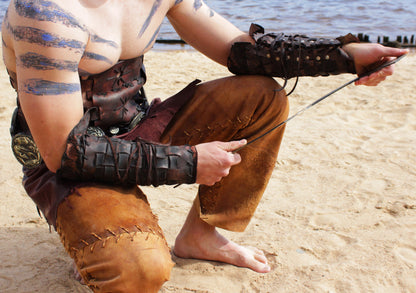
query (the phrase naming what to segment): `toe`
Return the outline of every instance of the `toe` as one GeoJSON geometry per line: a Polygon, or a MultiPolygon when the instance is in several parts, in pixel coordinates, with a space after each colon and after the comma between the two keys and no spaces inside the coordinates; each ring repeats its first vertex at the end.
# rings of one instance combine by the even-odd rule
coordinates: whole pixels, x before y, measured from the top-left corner
{"type": "Polygon", "coordinates": [[[251,248],[253,247],[247,248],[246,246],[246,254],[245,258],[247,263],[248,264],[244,265],[252,269],[257,272],[262,273],[266,273],[270,271],[271,269],[269,265],[268,264],[267,259],[262,251],[256,248],[251,248]]]}
{"type": "Polygon", "coordinates": [[[246,247],[253,252],[253,256],[256,260],[261,262],[265,264],[267,264],[267,259],[263,251],[257,248],[253,247],[246,247]]]}
{"type": "Polygon", "coordinates": [[[252,264],[250,264],[250,267],[255,271],[261,273],[266,273],[270,272],[271,268],[270,267],[267,263],[260,262],[256,260],[253,260],[252,264]]]}
{"type": "Polygon", "coordinates": [[[254,257],[256,260],[264,264],[267,264],[267,258],[263,255],[265,254],[255,254],[254,257]]]}

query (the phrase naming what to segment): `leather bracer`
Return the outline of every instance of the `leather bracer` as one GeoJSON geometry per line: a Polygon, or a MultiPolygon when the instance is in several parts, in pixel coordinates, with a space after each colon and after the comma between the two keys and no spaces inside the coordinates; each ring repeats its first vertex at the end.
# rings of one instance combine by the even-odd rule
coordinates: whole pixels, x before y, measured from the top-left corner
{"type": "Polygon", "coordinates": [[[194,146],[173,146],[156,144],[141,140],[130,141],[104,135],[95,135],[88,126],[90,119],[90,111],[88,111],[80,122],[71,132],[68,138],[66,150],[62,158],[61,167],[57,172],[58,176],[74,180],[89,181],[128,186],[135,185],[150,185],[157,186],[165,184],[169,185],[186,183],[190,184],[196,182],[197,154],[194,146]]]}
{"type": "Polygon", "coordinates": [[[252,24],[250,28],[250,35],[255,41],[254,45],[247,42],[238,42],[233,44],[230,55],[228,59],[228,68],[233,74],[260,75],[279,77],[287,79],[300,76],[322,76],[333,75],[343,73],[356,73],[354,63],[347,53],[342,50],[341,46],[348,43],[354,42],[358,42],[357,38],[350,34],[336,39],[311,38],[301,35],[289,35],[269,33],[264,35],[264,30],[260,25],[252,24]]]}

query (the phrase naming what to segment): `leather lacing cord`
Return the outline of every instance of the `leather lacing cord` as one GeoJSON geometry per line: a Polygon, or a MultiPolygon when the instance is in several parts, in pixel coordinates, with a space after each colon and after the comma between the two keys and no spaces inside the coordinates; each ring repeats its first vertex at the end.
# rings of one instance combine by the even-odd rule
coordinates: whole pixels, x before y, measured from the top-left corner
{"type": "MultiPolygon", "coordinates": [[[[280,55],[279,59],[281,63],[283,71],[283,73],[285,77],[283,77],[284,81],[284,83],[280,89],[277,89],[274,91],[279,92],[285,89],[287,85],[289,77],[288,76],[284,61],[285,61],[285,50],[284,46],[281,46],[281,42],[284,36],[283,32],[277,36],[276,37],[271,44],[271,48],[273,53],[277,49],[277,45],[280,45],[280,55]]],[[[295,82],[292,88],[286,95],[287,96],[288,96],[293,93],[297,86],[299,79],[301,64],[301,58],[302,48],[300,42],[298,46],[299,47],[298,52],[299,50],[297,69],[297,73],[295,82]]],[[[295,51],[296,47],[296,45],[294,41],[291,42],[291,47],[288,52],[295,51]]],[[[296,37],[296,34],[293,38],[293,41],[296,37]]]]}
{"type": "Polygon", "coordinates": [[[120,183],[127,182],[132,162],[136,159],[136,168],[135,173],[136,183],[139,183],[139,175],[141,168],[137,167],[144,163],[146,163],[148,170],[145,182],[140,182],[140,184],[145,185],[150,185],[152,181],[153,171],[153,166],[156,166],[156,157],[154,154],[154,150],[150,144],[142,143],[139,141],[130,142],[132,146],[135,145],[135,148],[130,153],[126,165],[126,169],[124,174],[122,177],[119,168],[119,163],[117,159],[117,151],[113,143],[112,138],[105,136],[103,136],[107,141],[111,149],[114,161],[115,173],[120,183]],[[143,158],[147,158],[145,162],[143,162],[143,158]],[[148,148],[145,151],[144,148],[148,148]]]}

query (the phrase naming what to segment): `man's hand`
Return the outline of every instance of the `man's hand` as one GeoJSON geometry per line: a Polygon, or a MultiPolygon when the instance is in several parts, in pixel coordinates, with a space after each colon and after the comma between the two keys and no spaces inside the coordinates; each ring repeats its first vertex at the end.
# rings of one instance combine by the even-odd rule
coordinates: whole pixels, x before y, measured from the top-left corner
{"type": "MultiPolygon", "coordinates": [[[[408,50],[386,47],[379,44],[365,43],[350,43],[342,47],[354,60],[357,73],[359,75],[369,71],[379,65],[409,52],[408,50]]],[[[380,70],[368,76],[362,78],[355,82],[355,85],[375,86],[386,79],[386,77],[392,75],[394,71],[394,65],[391,65],[380,70]]]]}
{"type": "Polygon", "coordinates": [[[241,155],[231,152],[241,147],[247,143],[247,141],[243,139],[243,140],[227,142],[220,142],[218,141],[200,144],[196,145],[198,155],[197,176],[196,183],[211,186],[220,181],[224,177],[228,175],[232,166],[241,163],[241,155]]]}

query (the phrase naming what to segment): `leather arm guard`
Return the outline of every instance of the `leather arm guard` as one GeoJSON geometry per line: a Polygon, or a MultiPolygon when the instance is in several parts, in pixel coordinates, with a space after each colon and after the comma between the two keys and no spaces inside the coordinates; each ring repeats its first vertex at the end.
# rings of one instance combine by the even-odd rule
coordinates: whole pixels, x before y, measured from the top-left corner
{"type": "Polygon", "coordinates": [[[233,74],[260,75],[272,76],[288,79],[301,76],[325,76],[343,73],[356,73],[354,62],[341,47],[346,44],[353,42],[359,42],[359,39],[350,34],[336,39],[310,38],[302,35],[289,35],[269,33],[264,35],[264,30],[260,25],[252,24],[250,28],[250,35],[255,41],[254,45],[247,42],[238,42],[233,44],[230,55],[228,59],[228,68],[233,74]]]}
{"type": "Polygon", "coordinates": [[[88,111],[80,122],[71,132],[68,138],[66,150],[62,158],[61,167],[57,172],[58,176],[74,180],[100,182],[111,184],[128,186],[137,185],[149,185],[158,186],[164,184],[171,185],[185,183],[191,184],[196,182],[197,157],[196,148],[192,146],[176,146],[160,145],[140,140],[130,141],[106,136],[102,134],[94,134],[88,126],[90,119],[90,111],[88,111]]]}

